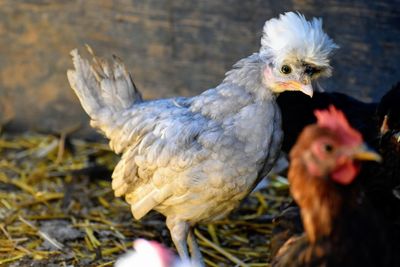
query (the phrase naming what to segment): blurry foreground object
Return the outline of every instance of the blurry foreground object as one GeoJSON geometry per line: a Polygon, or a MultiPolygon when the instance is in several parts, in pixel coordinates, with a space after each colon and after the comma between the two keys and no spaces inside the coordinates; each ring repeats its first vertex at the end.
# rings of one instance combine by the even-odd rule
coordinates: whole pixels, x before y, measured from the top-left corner
{"type": "Polygon", "coordinates": [[[68,71],[69,82],[91,120],[91,125],[102,132],[110,141],[109,145],[117,154],[122,154],[122,158],[114,170],[112,186],[116,196],[125,196],[134,217],[140,219],[153,209],[166,216],[166,222],[177,250],[182,259],[189,259],[188,243],[194,262],[204,262],[191,228],[199,222],[209,222],[223,217],[230,213],[240,202],[271,169],[280,151],[282,136],[280,111],[275,100],[277,95],[284,91],[299,91],[312,97],[313,92],[311,81],[330,74],[329,55],[336,45],[322,30],[322,21],[315,18],[311,21],[306,21],[303,15],[290,12],[266,22],[259,52],[237,62],[220,85],[192,98],[181,97],[151,101],[143,101],[141,95],[120,60],[115,57],[112,65],[95,57],[92,67],[86,60],[81,58],[76,50],[72,51],[75,70],[68,71]]]}
{"type": "MultiPolygon", "coordinates": [[[[386,220],[390,228],[391,235],[400,239],[400,104],[400,83],[397,83],[383,96],[379,103],[364,103],[344,94],[339,93],[315,92],[314,97],[312,99],[297,95],[283,93],[278,98],[278,103],[281,107],[283,120],[283,127],[285,134],[283,148],[286,152],[290,150],[299,134],[306,125],[314,122],[313,109],[322,109],[327,107],[332,104],[343,110],[351,125],[362,133],[365,141],[374,149],[380,153],[382,157],[382,163],[371,162],[365,163],[357,180],[365,193],[366,197],[376,209],[380,217],[386,220]]],[[[276,220],[279,221],[286,220],[283,216],[276,220]]],[[[284,222],[285,226],[291,222],[284,222]]]]}
{"type": "Polygon", "coordinates": [[[273,266],[317,266],[336,267],[365,266],[390,266],[390,243],[387,238],[385,225],[377,216],[375,210],[367,204],[355,181],[360,169],[360,161],[381,161],[381,156],[367,149],[360,133],[351,127],[342,113],[331,106],[328,110],[316,111],[317,123],[306,127],[302,132],[290,153],[291,161],[288,176],[290,184],[290,191],[294,199],[299,206],[305,233],[293,236],[279,249],[273,262],[273,266]]]}
{"type": "Polygon", "coordinates": [[[180,260],[168,249],[161,244],[154,241],[148,241],[144,239],[139,239],[134,242],[134,247],[135,251],[131,251],[119,258],[115,264],[115,267],[195,267],[195,265],[190,264],[188,261],[184,262],[180,260]]]}

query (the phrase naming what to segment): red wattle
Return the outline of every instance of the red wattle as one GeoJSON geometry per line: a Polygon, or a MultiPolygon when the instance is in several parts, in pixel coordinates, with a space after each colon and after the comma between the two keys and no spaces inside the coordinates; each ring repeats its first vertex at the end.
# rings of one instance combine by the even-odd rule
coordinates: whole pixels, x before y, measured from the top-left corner
{"type": "Polygon", "coordinates": [[[359,171],[359,167],[352,162],[349,162],[342,165],[340,165],[337,169],[336,168],[332,174],[332,179],[336,182],[343,185],[347,185],[354,181],[355,178],[359,171]]]}

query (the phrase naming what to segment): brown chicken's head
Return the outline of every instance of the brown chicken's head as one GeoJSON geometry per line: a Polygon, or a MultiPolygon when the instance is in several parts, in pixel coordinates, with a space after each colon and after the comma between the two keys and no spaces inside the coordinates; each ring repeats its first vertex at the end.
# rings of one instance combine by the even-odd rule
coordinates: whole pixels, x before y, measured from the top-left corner
{"type": "Polygon", "coordinates": [[[322,19],[313,18],[312,21],[307,21],[304,16],[298,13],[288,12],[278,18],[272,19],[266,22],[263,30],[263,36],[261,42],[260,56],[267,62],[263,75],[264,82],[273,92],[278,93],[285,91],[300,91],[312,97],[313,93],[311,82],[322,76],[331,76],[331,67],[329,63],[329,57],[332,51],[338,47],[322,29],[322,19]]]}
{"type": "Polygon", "coordinates": [[[363,160],[369,160],[380,161],[381,157],[377,153],[370,151],[364,143],[361,134],[353,128],[349,124],[343,113],[331,105],[328,110],[324,110],[314,111],[317,118],[317,123],[313,125],[306,127],[300,136],[290,155],[292,159],[300,158],[311,176],[321,178],[329,178],[333,181],[339,184],[346,185],[352,183],[359,171],[359,162],[363,160]]]}

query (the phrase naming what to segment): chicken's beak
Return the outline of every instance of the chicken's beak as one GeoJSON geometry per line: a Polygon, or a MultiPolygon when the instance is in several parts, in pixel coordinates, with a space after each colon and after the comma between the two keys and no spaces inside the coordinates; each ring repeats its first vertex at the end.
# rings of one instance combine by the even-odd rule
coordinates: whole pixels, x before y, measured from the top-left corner
{"type": "Polygon", "coordinates": [[[305,94],[311,97],[312,99],[313,95],[313,88],[311,84],[306,85],[302,84],[300,85],[301,87],[299,90],[305,94]]]}
{"type": "Polygon", "coordinates": [[[311,97],[313,97],[313,88],[311,84],[311,83],[306,84],[296,81],[292,81],[288,82],[289,87],[293,90],[299,91],[311,97]]]}
{"type": "Polygon", "coordinates": [[[361,145],[354,151],[353,156],[354,159],[362,161],[375,161],[380,162],[382,161],[382,157],[377,153],[369,148],[365,145],[361,145]]]}

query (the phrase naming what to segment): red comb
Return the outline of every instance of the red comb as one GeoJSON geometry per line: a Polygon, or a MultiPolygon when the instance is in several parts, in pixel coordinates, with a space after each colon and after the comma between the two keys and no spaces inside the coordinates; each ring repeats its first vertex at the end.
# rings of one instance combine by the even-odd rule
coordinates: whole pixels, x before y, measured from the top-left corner
{"type": "Polygon", "coordinates": [[[341,138],[343,142],[349,145],[357,145],[362,143],[363,141],[361,134],[358,131],[351,127],[342,111],[338,110],[331,104],[327,110],[317,110],[313,112],[317,118],[317,125],[326,128],[338,133],[341,138]]]}

